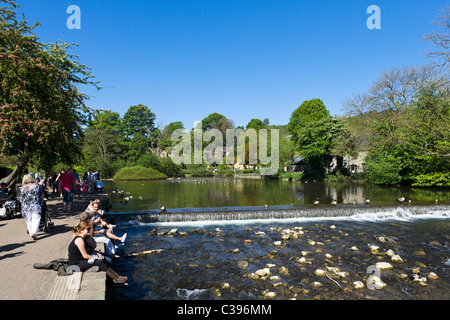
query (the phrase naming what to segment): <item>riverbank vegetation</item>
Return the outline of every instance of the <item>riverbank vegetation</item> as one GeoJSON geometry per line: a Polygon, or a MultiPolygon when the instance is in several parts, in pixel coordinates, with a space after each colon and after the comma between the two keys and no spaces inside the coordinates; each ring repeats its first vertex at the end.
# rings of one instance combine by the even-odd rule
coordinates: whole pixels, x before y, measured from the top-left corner
{"type": "MultiPolygon", "coordinates": [[[[273,128],[279,131],[278,170],[272,177],[293,180],[307,180],[326,179],[334,181],[349,179],[365,180],[377,184],[406,184],[416,186],[450,186],[450,122],[448,65],[448,48],[444,45],[448,42],[450,14],[444,9],[438,23],[442,30],[426,37],[436,48],[430,55],[429,65],[397,67],[382,72],[366,92],[350,96],[344,103],[346,115],[333,117],[319,98],[304,101],[294,110],[288,122],[282,125],[271,125],[269,119],[252,119],[245,125],[236,126],[233,120],[217,112],[205,116],[200,127],[188,130],[178,118],[167,125],[157,121],[157,116],[144,104],[130,106],[123,116],[116,112],[88,108],[85,104],[89,97],[79,89],[87,85],[100,89],[89,68],[79,63],[77,57],[68,52],[73,48],[65,43],[43,44],[34,33],[37,24],[33,26],[17,19],[15,11],[17,7],[14,0],[3,0],[8,5],[0,9],[0,64],[3,76],[0,94],[0,150],[2,154],[0,166],[14,169],[3,181],[8,184],[18,181],[26,171],[41,171],[49,175],[63,167],[74,166],[80,173],[92,169],[100,170],[102,178],[132,179],[191,176],[213,176],[230,177],[237,173],[259,173],[264,166],[258,156],[256,163],[250,163],[249,154],[254,142],[259,152],[259,141],[248,140],[245,146],[245,162],[238,162],[236,140],[231,151],[223,144],[223,160],[212,164],[203,159],[202,163],[176,165],[169,157],[177,141],[172,141],[172,134],[179,129],[189,132],[200,129],[204,151],[210,144],[204,135],[207,130],[216,129],[225,137],[227,129],[261,132],[267,130],[269,142],[273,128]],[[365,153],[363,172],[352,173],[348,165],[348,160],[365,153]],[[300,172],[290,172],[289,168],[295,156],[300,156],[304,164],[300,172]],[[230,151],[235,161],[232,165],[224,160],[230,151]]],[[[270,141],[268,155],[272,153],[270,141]]]]}
{"type": "Polygon", "coordinates": [[[125,167],[119,170],[114,176],[114,180],[122,181],[133,180],[131,181],[147,180],[151,180],[166,179],[167,177],[166,175],[156,170],[151,168],[147,168],[139,166],[135,166],[133,167],[125,167]]]}

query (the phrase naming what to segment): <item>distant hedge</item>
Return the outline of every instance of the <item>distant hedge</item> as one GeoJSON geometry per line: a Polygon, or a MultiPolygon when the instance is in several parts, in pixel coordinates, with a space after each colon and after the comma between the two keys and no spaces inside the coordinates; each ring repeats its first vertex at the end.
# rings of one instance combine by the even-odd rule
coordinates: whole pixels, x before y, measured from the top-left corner
{"type": "Polygon", "coordinates": [[[152,168],[147,168],[140,166],[135,166],[133,167],[125,167],[121,169],[117,172],[113,178],[115,180],[135,180],[133,181],[142,180],[152,180],[165,179],[168,177],[164,174],[152,168]]]}

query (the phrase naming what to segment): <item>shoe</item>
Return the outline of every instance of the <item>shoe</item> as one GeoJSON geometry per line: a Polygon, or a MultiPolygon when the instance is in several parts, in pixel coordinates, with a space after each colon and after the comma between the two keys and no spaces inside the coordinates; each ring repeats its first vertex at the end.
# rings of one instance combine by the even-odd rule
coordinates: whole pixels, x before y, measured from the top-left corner
{"type": "Polygon", "coordinates": [[[121,242],[124,243],[127,236],[127,233],[125,233],[122,237],[122,238],[121,242]]]}
{"type": "Polygon", "coordinates": [[[126,283],[126,282],[128,278],[125,276],[121,276],[116,273],[113,269],[109,268],[106,272],[107,275],[112,279],[115,284],[121,284],[126,283]]]}
{"type": "Polygon", "coordinates": [[[52,269],[53,267],[53,263],[51,262],[49,263],[44,264],[42,263],[37,263],[33,264],[33,268],[38,269],[52,269]]]}
{"type": "Polygon", "coordinates": [[[37,235],[36,234],[32,234],[31,236],[33,240],[37,240],[37,235]]]}
{"type": "Polygon", "coordinates": [[[71,214],[73,212],[71,211],[67,211],[67,214],[71,214]]]}

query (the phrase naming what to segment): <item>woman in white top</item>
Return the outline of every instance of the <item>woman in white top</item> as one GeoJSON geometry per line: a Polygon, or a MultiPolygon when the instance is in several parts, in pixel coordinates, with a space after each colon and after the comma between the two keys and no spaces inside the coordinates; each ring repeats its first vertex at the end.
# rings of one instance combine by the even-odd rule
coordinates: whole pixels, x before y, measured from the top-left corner
{"type": "Polygon", "coordinates": [[[31,237],[35,240],[37,239],[37,235],[41,219],[42,206],[44,194],[44,188],[43,184],[44,182],[43,178],[38,184],[29,174],[25,174],[22,181],[22,186],[20,189],[20,196],[21,208],[22,215],[25,219],[28,231],[31,237]]]}

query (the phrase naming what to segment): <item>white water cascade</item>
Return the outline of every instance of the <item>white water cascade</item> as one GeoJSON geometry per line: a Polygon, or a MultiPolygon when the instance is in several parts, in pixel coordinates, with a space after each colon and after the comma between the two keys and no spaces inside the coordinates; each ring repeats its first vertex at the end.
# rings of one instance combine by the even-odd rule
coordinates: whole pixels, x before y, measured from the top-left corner
{"type": "Polygon", "coordinates": [[[406,220],[422,218],[441,218],[445,219],[450,218],[450,206],[393,206],[389,207],[340,207],[288,209],[242,210],[236,210],[226,211],[217,209],[217,211],[180,213],[178,212],[170,213],[170,211],[163,213],[147,212],[149,213],[110,213],[106,216],[115,222],[123,222],[132,221],[140,223],[156,223],[167,222],[171,223],[184,222],[215,221],[237,221],[260,220],[297,219],[338,219],[343,218],[353,220],[369,221],[386,220],[406,220]]]}

